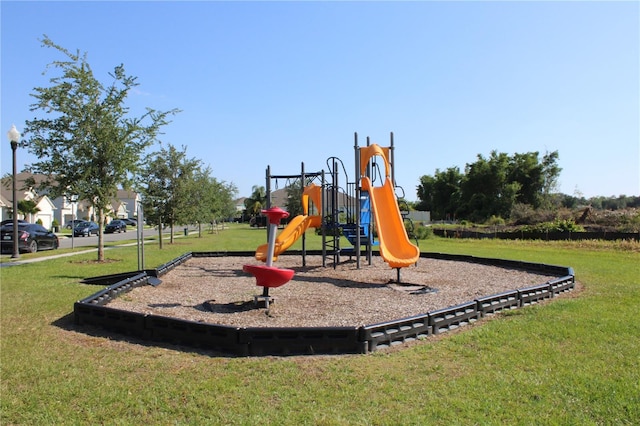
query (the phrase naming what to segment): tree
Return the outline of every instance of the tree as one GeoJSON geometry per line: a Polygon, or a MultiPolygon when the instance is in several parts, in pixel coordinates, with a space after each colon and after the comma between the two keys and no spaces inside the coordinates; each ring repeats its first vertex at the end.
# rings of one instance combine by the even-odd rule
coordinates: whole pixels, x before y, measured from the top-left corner
{"type": "Polygon", "coordinates": [[[520,184],[509,180],[510,166],[510,159],[508,155],[494,150],[486,160],[480,153],[475,163],[467,164],[464,177],[461,184],[461,201],[459,209],[460,216],[476,221],[483,221],[492,216],[508,217],[520,189],[520,184]]]}
{"type": "Polygon", "coordinates": [[[175,109],[164,113],[149,108],[140,117],[131,117],[125,102],[130,91],[138,85],[136,77],[127,76],[123,65],[116,66],[110,76],[111,82],[105,86],[95,77],[87,60],[87,54],[72,53],[44,36],[43,46],[54,49],[65,56],[64,60],[54,61],[47,67],[61,72],[50,79],[51,87],[36,87],[32,95],[37,101],[31,105],[31,111],[41,111],[45,117],[26,121],[25,135],[29,137],[20,143],[39,159],[27,169],[47,176],[39,186],[48,190],[52,197],[75,195],[91,204],[96,211],[99,224],[98,261],[104,261],[103,229],[105,214],[116,197],[118,188],[129,188],[139,168],[143,151],[155,141],[161,127],[168,124],[168,117],[179,111],[175,109]]]}
{"type": "Polygon", "coordinates": [[[233,217],[235,216],[237,212],[234,200],[238,192],[236,186],[232,183],[228,183],[223,181],[219,181],[214,178],[210,178],[210,185],[209,183],[211,197],[210,206],[210,214],[212,219],[217,220],[222,220],[233,217]]]}
{"type": "Polygon", "coordinates": [[[418,187],[418,196],[422,201],[418,204],[417,210],[430,211],[434,219],[439,220],[447,219],[452,217],[456,211],[459,205],[460,193],[460,187],[463,176],[458,167],[450,167],[444,171],[436,170],[435,176],[422,176],[420,180],[421,184],[418,187]]]}
{"type": "Polygon", "coordinates": [[[163,148],[159,151],[149,156],[143,168],[144,179],[140,181],[139,186],[143,196],[143,206],[147,220],[154,224],[158,225],[160,242],[162,239],[162,225],[166,224],[170,226],[170,243],[173,243],[175,225],[188,223],[194,216],[193,207],[195,201],[192,195],[194,178],[201,167],[201,161],[194,158],[188,159],[186,155],[186,146],[179,152],[173,145],[169,144],[168,148],[163,148]]]}
{"type": "Polygon", "coordinates": [[[420,201],[417,208],[431,211],[433,219],[445,219],[453,213],[459,218],[483,222],[492,216],[504,218],[508,217],[515,204],[529,205],[536,208],[551,204],[554,198],[551,192],[556,185],[560,169],[556,164],[558,152],[547,153],[540,161],[538,152],[510,155],[493,150],[488,158],[478,155],[476,162],[465,165],[465,173],[461,174],[457,167],[452,167],[442,172],[437,169],[434,176],[422,176],[416,192],[420,201]]]}
{"type": "Polygon", "coordinates": [[[190,205],[187,207],[189,211],[188,215],[191,222],[198,223],[199,227],[199,235],[201,235],[201,227],[202,223],[212,223],[216,221],[225,219],[233,216],[235,212],[235,206],[233,202],[233,198],[237,192],[236,187],[232,184],[221,182],[211,176],[211,170],[208,168],[196,170],[191,186],[188,190],[191,201],[190,205]]]}
{"type": "Polygon", "coordinates": [[[262,186],[254,185],[252,188],[252,193],[250,197],[246,199],[244,203],[246,208],[247,214],[253,217],[257,216],[266,205],[266,189],[262,186]]]}
{"type": "Polygon", "coordinates": [[[542,165],[538,161],[539,152],[531,152],[522,154],[516,153],[510,159],[508,180],[511,182],[518,182],[520,185],[520,190],[517,196],[518,203],[531,205],[533,208],[537,208],[541,205],[543,196],[542,192],[544,181],[542,165]]]}
{"type": "Polygon", "coordinates": [[[287,200],[285,204],[285,208],[289,215],[289,219],[299,215],[303,213],[302,197],[304,189],[307,186],[311,183],[312,179],[306,177],[306,181],[303,186],[302,180],[298,179],[294,180],[291,184],[286,187],[287,200]]]}
{"type": "Polygon", "coordinates": [[[38,213],[41,210],[37,207],[37,203],[33,200],[28,200],[19,200],[17,204],[18,212],[22,214],[25,219],[34,215],[38,213]]]}
{"type": "Polygon", "coordinates": [[[558,151],[548,152],[543,156],[542,163],[542,202],[545,207],[552,205],[553,193],[558,187],[558,181],[562,168],[557,163],[559,156],[558,151]]]}

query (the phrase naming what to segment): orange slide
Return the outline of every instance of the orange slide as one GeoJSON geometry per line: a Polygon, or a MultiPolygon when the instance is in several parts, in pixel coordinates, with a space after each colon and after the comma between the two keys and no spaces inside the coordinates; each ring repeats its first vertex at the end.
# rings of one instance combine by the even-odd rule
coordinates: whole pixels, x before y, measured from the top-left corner
{"type": "Polygon", "coordinates": [[[395,196],[393,185],[389,176],[389,164],[383,149],[375,144],[361,150],[361,167],[363,172],[369,159],[374,155],[381,155],[385,162],[386,172],[385,183],[380,187],[372,187],[370,179],[366,177],[361,177],[362,191],[368,191],[377,229],[381,257],[393,268],[401,268],[416,263],[420,255],[420,249],[410,242],[404,224],[395,196]]]}
{"type": "MultiPolygon", "coordinates": [[[[281,233],[279,233],[275,240],[274,260],[276,260],[277,256],[288,249],[292,245],[302,236],[309,227],[319,227],[321,223],[321,217],[317,216],[299,215],[293,218],[281,233]]],[[[257,260],[266,261],[267,258],[268,244],[262,244],[256,250],[255,257],[257,260]]]]}
{"type": "MultiPolygon", "coordinates": [[[[293,218],[282,231],[276,237],[274,253],[274,260],[276,260],[278,255],[285,251],[295,243],[306,231],[309,227],[317,228],[321,226],[323,218],[319,215],[309,215],[308,208],[309,199],[314,202],[317,209],[320,210],[321,187],[314,184],[312,184],[304,188],[302,197],[303,211],[304,215],[299,215],[293,218]]],[[[265,262],[267,258],[268,244],[263,244],[256,249],[255,258],[265,262]]]]}

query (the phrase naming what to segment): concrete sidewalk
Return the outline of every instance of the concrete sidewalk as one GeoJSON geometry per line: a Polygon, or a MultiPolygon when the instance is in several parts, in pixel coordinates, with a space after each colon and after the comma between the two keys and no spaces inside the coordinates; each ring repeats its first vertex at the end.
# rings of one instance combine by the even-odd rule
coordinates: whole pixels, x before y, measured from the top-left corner
{"type": "MultiPolygon", "coordinates": [[[[26,264],[40,262],[60,258],[68,257],[83,254],[90,253],[94,253],[98,251],[98,247],[80,251],[61,254],[47,256],[29,259],[25,259],[19,258],[18,260],[5,262],[0,263],[0,268],[11,266],[16,266],[26,264]]],[[[105,251],[122,247],[132,246],[138,243],[136,242],[126,244],[104,247],[105,251]]],[[[144,241],[145,244],[155,241],[151,240],[149,241],[144,241]]]]}

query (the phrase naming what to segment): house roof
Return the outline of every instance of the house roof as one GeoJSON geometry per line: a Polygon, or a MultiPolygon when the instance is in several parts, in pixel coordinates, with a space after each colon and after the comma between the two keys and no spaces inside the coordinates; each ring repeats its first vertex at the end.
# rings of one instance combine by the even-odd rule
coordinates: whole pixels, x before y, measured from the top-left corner
{"type": "MultiPolygon", "coordinates": [[[[13,198],[11,180],[11,178],[3,178],[0,187],[0,197],[4,201],[6,205],[11,205],[13,198]]],[[[17,201],[21,201],[25,199],[30,199],[35,197],[26,197],[31,191],[23,189],[24,187],[24,180],[21,180],[17,175],[16,195],[17,201]]]]}
{"type": "Polygon", "coordinates": [[[134,191],[130,190],[118,190],[116,195],[117,199],[121,200],[126,199],[135,199],[138,197],[138,193],[134,191]]]}
{"type": "MultiPolygon", "coordinates": [[[[42,198],[46,197],[48,202],[53,205],[52,201],[46,194],[46,190],[41,194],[37,191],[37,186],[41,183],[47,181],[47,176],[42,174],[35,174],[27,172],[21,172],[16,175],[17,189],[17,200],[32,199],[38,203],[41,202],[42,198]],[[35,183],[35,187],[29,187],[26,183],[31,177],[35,183]]],[[[11,206],[13,198],[11,183],[11,176],[1,179],[0,190],[0,206],[11,206]]],[[[123,204],[127,204],[124,200],[129,200],[138,198],[138,193],[134,191],[121,189],[117,191],[116,199],[112,202],[112,207],[115,211],[123,204]]],[[[79,202],[78,206],[84,206],[85,209],[91,205],[85,200],[79,202]]]]}

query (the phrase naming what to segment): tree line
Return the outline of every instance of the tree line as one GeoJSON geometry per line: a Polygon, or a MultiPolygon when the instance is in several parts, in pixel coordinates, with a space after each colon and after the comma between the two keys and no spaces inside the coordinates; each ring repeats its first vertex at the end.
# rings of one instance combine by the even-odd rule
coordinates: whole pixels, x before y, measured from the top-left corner
{"type": "Polygon", "coordinates": [[[232,217],[235,212],[234,197],[237,192],[236,188],[233,184],[220,181],[211,176],[212,172],[210,168],[204,166],[200,160],[188,157],[184,145],[180,151],[170,143],[167,148],[163,148],[149,156],[143,165],[139,181],[137,186],[143,194],[143,206],[147,223],[158,225],[160,242],[162,239],[162,226],[167,224],[171,229],[170,238],[173,243],[174,225],[197,223],[200,227],[205,224],[232,217]]]}
{"type": "Polygon", "coordinates": [[[581,210],[588,209],[613,211],[640,207],[640,197],[622,195],[615,197],[602,196],[586,198],[579,193],[569,195],[556,192],[558,179],[562,169],[558,165],[559,155],[557,151],[548,152],[541,156],[539,152],[516,153],[511,155],[493,150],[487,159],[479,153],[475,162],[466,165],[463,172],[457,167],[450,167],[444,170],[436,169],[434,175],[425,175],[421,177],[417,190],[418,201],[412,206],[417,210],[430,211],[432,220],[463,220],[479,223],[502,221],[508,219],[515,224],[522,222],[528,223],[558,209],[581,210]]]}
{"type": "Polygon", "coordinates": [[[414,207],[418,210],[430,211],[433,220],[446,220],[463,219],[482,223],[493,216],[507,218],[516,204],[527,204],[535,209],[549,206],[556,186],[561,169],[557,163],[559,155],[557,151],[546,153],[541,157],[539,152],[518,153],[510,155],[493,150],[487,159],[479,153],[475,162],[466,165],[463,173],[458,167],[450,167],[442,171],[437,169],[434,175],[425,175],[421,177],[417,190],[418,201],[414,207]]]}

